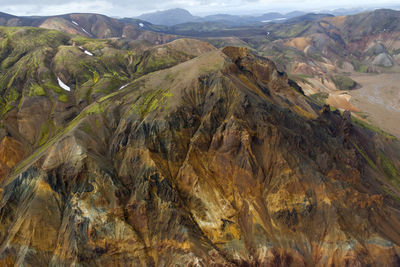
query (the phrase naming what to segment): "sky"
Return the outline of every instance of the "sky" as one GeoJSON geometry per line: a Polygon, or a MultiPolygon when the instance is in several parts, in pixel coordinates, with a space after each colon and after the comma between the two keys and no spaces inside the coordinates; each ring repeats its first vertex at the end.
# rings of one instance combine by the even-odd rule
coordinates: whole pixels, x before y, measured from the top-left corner
{"type": "Polygon", "coordinates": [[[322,11],[337,8],[349,8],[353,7],[372,8],[388,7],[396,5],[400,6],[399,0],[326,0],[322,1],[310,0],[151,0],[147,1],[139,0],[0,0],[0,11],[20,16],[29,15],[55,15],[78,12],[85,13],[98,13],[110,16],[119,17],[133,17],[144,13],[173,8],[183,8],[188,10],[195,15],[205,15],[221,13],[248,15],[253,14],[261,14],[272,11],[276,11],[284,13],[295,10],[308,11],[322,11]]]}

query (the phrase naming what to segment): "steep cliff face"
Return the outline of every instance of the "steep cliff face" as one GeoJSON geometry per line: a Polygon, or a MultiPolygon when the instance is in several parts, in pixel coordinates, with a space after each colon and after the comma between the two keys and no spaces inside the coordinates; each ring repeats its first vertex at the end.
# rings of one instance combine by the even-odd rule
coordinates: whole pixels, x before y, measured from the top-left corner
{"type": "MultiPolygon", "coordinates": [[[[285,74],[277,71],[273,62],[253,55],[246,49],[230,47],[221,50],[214,50],[168,69],[154,72],[137,79],[124,88],[92,102],[55,134],[16,165],[2,183],[0,210],[0,252],[2,265],[61,266],[244,266],[328,266],[399,265],[400,225],[399,179],[400,145],[396,140],[379,136],[352,124],[350,113],[331,112],[329,108],[314,105],[285,74]]],[[[12,151],[18,151],[19,144],[6,137],[15,147],[12,151]]],[[[3,160],[0,144],[0,163],[7,165],[3,160]]],[[[25,156],[13,152],[16,158],[25,156]]]]}

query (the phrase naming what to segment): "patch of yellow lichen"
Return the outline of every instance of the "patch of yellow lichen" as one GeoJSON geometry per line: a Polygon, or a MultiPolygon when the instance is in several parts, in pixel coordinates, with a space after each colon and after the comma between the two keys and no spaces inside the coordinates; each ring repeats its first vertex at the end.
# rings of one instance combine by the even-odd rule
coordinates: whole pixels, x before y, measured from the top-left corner
{"type": "Polygon", "coordinates": [[[260,96],[263,97],[265,97],[265,94],[261,91],[259,87],[257,87],[254,83],[249,80],[249,78],[242,74],[239,74],[237,75],[241,82],[249,88],[251,89],[260,96]]]}
{"type": "Polygon", "coordinates": [[[152,249],[157,251],[159,253],[163,253],[161,252],[167,251],[172,248],[174,249],[178,249],[184,251],[188,251],[191,247],[191,246],[190,242],[186,241],[181,242],[176,240],[166,239],[162,240],[159,240],[157,241],[155,246],[152,246],[152,249]]]}
{"type": "Polygon", "coordinates": [[[305,192],[301,192],[297,193],[290,192],[284,188],[283,188],[278,191],[279,192],[269,194],[267,198],[268,208],[269,212],[275,212],[286,209],[299,209],[305,205],[310,204],[306,197],[306,196],[305,192]]]}
{"type": "Polygon", "coordinates": [[[253,84],[255,83],[253,83],[243,74],[239,74],[237,75],[242,82],[248,87],[254,90],[255,91],[260,90],[253,84]]]}
{"type": "Polygon", "coordinates": [[[299,106],[295,105],[294,107],[293,105],[293,110],[299,115],[308,119],[316,119],[317,117],[317,115],[311,113],[303,109],[299,106]]]}

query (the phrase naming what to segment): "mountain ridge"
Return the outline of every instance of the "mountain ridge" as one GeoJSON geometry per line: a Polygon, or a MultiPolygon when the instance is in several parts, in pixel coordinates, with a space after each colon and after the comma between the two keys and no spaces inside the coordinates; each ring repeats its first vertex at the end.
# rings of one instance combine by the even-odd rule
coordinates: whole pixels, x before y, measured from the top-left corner
{"type": "Polygon", "coordinates": [[[135,21],[131,23],[127,23],[121,20],[108,17],[104,15],[91,13],[71,13],[69,14],[45,17],[21,17],[5,15],[0,15],[0,25],[12,27],[13,26],[27,26],[38,27],[57,30],[72,34],[77,34],[85,37],[104,38],[125,38],[141,40],[146,40],[152,43],[159,44],[176,39],[176,36],[148,31],[141,26],[143,24],[139,21],[135,21]]]}
{"type": "Polygon", "coordinates": [[[135,18],[146,20],[154,24],[158,24],[168,26],[173,26],[179,24],[199,22],[209,22],[226,21],[234,25],[246,25],[255,24],[270,20],[270,21],[286,19],[289,19],[306,14],[306,12],[298,11],[294,11],[284,14],[276,12],[271,12],[260,15],[255,16],[249,15],[237,15],[223,14],[223,13],[204,16],[202,17],[198,16],[194,16],[187,10],[177,8],[179,9],[171,9],[150,13],[146,13],[141,15],[135,18]]]}
{"type": "Polygon", "coordinates": [[[2,118],[3,139],[0,143],[0,166],[7,165],[0,187],[0,257],[1,264],[106,266],[111,265],[140,266],[190,265],[255,266],[273,264],[287,266],[384,264],[395,267],[399,262],[398,248],[400,244],[400,210],[399,195],[400,143],[396,140],[356,125],[350,113],[334,111],[306,96],[287,74],[278,70],[274,62],[256,55],[244,47],[228,47],[216,49],[204,42],[186,39],[156,46],[147,46],[139,41],[88,39],[44,29],[3,27],[1,42],[9,46],[13,57],[0,56],[2,69],[18,76],[4,76],[3,83],[9,85],[3,94],[10,98],[2,118]],[[66,103],[58,97],[55,74],[71,87],[66,103]],[[9,150],[16,154],[10,162],[4,161],[9,150]],[[91,52],[93,57],[84,53],[79,46],[91,52]],[[34,143],[30,150],[24,151],[29,143],[34,143]],[[22,41],[31,40],[29,48],[22,41]],[[20,65],[28,67],[16,72],[20,65]],[[51,81],[42,83],[43,76],[51,81]]]}

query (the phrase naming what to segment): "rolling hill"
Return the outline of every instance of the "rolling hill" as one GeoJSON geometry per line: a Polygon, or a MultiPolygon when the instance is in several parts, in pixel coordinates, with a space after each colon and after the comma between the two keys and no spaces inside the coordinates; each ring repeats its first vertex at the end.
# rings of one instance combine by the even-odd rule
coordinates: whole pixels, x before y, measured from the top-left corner
{"type": "Polygon", "coordinates": [[[155,44],[161,44],[176,39],[176,36],[157,33],[145,30],[143,22],[138,20],[129,20],[130,24],[125,21],[112,18],[103,15],[83,13],[79,14],[69,14],[57,16],[43,17],[20,17],[14,16],[4,13],[0,13],[0,26],[6,26],[13,27],[20,26],[37,27],[56,30],[71,34],[75,34],[92,38],[124,38],[138,40],[145,40],[155,44]]]}

